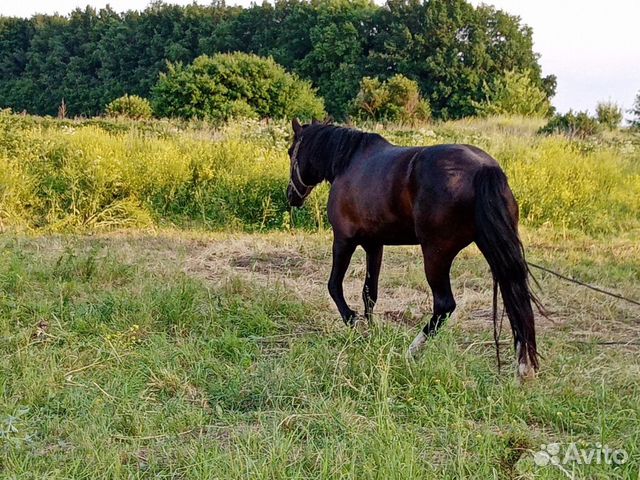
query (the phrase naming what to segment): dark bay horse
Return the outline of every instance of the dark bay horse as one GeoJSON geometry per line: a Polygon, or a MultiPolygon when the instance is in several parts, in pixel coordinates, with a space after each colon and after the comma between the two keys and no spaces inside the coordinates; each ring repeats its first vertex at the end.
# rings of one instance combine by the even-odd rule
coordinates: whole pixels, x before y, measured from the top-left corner
{"type": "Polygon", "coordinates": [[[343,292],[343,280],[356,246],[362,246],[366,253],[366,277],[363,290],[365,316],[370,321],[378,295],[378,281],[384,245],[421,245],[425,274],[433,294],[433,316],[410,346],[408,354],[414,358],[456,307],[450,284],[450,269],[456,254],[474,241],[489,264],[494,280],[494,327],[496,322],[495,285],[499,286],[513,333],[519,377],[532,378],[539,367],[532,304],[535,300],[528,283],[528,270],[518,232],[518,207],[504,174],[495,159],[476,147],[465,145],[441,145],[429,147],[396,147],[379,135],[321,123],[303,125],[293,120],[294,140],[290,149],[291,175],[287,195],[291,206],[299,208],[315,186],[325,180],[331,183],[327,215],[334,231],[333,263],[328,285],[329,292],[346,324],[353,325],[357,315],[346,303],[343,292]]]}

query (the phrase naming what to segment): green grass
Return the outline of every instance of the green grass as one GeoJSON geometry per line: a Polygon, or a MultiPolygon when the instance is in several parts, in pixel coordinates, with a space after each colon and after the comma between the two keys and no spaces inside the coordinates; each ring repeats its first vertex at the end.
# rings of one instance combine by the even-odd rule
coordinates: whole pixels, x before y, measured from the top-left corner
{"type": "MultiPolygon", "coordinates": [[[[555,324],[539,320],[542,371],[538,381],[521,386],[515,381],[506,325],[502,350],[503,371],[497,372],[490,331],[491,284],[485,262],[474,249],[465,251],[455,265],[454,284],[459,306],[453,320],[429,346],[427,354],[415,365],[406,364],[403,354],[431,306],[415,248],[395,248],[386,252],[376,326],[366,333],[348,330],[338,319],[325,291],[330,249],[328,235],[239,235],[172,232],[142,233],[32,238],[6,234],[0,241],[0,475],[6,478],[452,478],[566,478],[558,468],[535,466],[532,455],[543,443],[579,441],[625,449],[631,457],[625,465],[577,465],[574,478],[639,478],[640,432],[640,365],[637,345],[604,346],[597,341],[637,341],[637,309],[542,275],[543,299],[554,312],[555,324]],[[415,311],[397,322],[396,308],[415,311]]],[[[640,297],[639,244],[635,236],[600,241],[579,235],[563,238],[549,230],[526,230],[530,258],[632,296],[640,297]]],[[[356,306],[362,279],[362,256],[359,252],[346,282],[347,295],[356,306]]]]}

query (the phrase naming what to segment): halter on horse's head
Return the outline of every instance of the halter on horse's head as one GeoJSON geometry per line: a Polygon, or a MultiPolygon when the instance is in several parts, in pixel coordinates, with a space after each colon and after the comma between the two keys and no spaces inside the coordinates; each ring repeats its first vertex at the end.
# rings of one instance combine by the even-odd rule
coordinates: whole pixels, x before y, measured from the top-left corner
{"type": "Polygon", "coordinates": [[[303,139],[303,132],[304,126],[301,125],[297,119],[293,119],[292,124],[294,132],[294,142],[290,152],[291,169],[290,174],[290,181],[287,190],[287,196],[290,206],[295,207],[300,207],[311,192],[315,185],[309,185],[303,180],[300,169],[299,158],[299,154],[303,139]]]}
{"type": "Polygon", "coordinates": [[[313,189],[313,185],[307,185],[302,179],[300,171],[298,156],[299,151],[302,140],[302,136],[301,134],[295,143],[290,157],[291,163],[291,169],[290,180],[287,194],[291,206],[296,206],[292,200],[299,200],[301,205],[313,189]],[[293,192],[297,195],[298,199],[293,199],[293,192]]]}

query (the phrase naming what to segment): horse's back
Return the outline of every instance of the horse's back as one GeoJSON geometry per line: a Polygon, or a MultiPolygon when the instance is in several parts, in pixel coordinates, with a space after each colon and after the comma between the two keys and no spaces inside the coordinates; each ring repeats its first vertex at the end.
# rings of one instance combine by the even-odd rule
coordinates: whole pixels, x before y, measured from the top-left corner
{"type": "Polygon", "coordinates": [[[380,238],[385,243],[419,243],[421,239],[435,235],[454,236],[466,239],[473,236],[473,221],[474,201],[473,176],[483,166],[498,166],[497,162],[485,152],[473,146],[456,144],[424,147],[398,147],[387,144],[363,154],[333,183],[329,204],[329,218],[336,232],[363,238],[380,238]]]}

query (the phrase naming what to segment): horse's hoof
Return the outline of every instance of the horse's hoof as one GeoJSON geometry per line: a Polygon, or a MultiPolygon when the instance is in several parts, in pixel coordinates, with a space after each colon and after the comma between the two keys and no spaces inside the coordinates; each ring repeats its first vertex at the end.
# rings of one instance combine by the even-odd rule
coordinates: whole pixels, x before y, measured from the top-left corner
{"type": "Polygon", "coordinates": [[[353,328],[355,327],[359,320],[359,316],[357,312],[353,311],[352,311],[350,315],[347,317],[343,317],[344,322],[348,327],[353,328]]]}
{"type": "Polygon", "coordinates": [[[517,379],[521,384],[525,383],[530,382],[536,379],[537,373],[534,368],[530,365],[526,363],[519,363],[517,370],[517,379]]]}
{"type": "Polygon", "coordinates": [[[364,317],[359,316],[354,319],[352,326],[352,328],[360,333],[363,337],[367,337],[369,334],[369,324],[364,317]]]}
{"type": "Polygon", "coordinates": [[[533,365],[528,356],[526,351],[522,353],[522,346],[519,341],[516,345],[516,359],[518,359],[517,370],[517,380],[521,383],[529,382],[535,379],[537,373],[533,365]]]}

